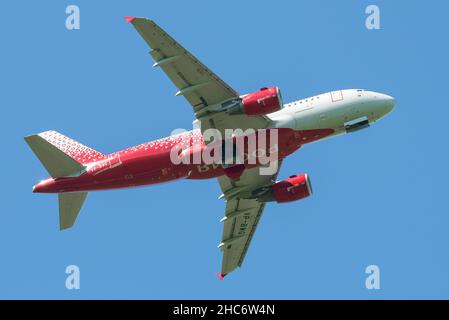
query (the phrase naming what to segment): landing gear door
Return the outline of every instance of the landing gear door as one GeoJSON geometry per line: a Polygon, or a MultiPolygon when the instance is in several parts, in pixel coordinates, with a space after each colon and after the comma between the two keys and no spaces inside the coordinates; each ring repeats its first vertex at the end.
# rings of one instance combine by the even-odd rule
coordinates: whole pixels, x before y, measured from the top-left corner
{"type": "Polygon", "coordinates": [[[365,116],[361,117],[344,123],[344,126],[347,133],[353,132],[369,127],[369,121],[367,117],[365,116]]]}

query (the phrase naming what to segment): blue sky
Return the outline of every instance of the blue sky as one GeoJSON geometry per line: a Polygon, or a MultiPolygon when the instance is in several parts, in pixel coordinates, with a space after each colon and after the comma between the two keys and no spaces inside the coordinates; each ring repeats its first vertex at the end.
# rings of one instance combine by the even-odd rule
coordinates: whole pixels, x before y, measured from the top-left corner
{"type": "Polygon", "coordinates": [[[78,1],[57,3],[24,1],[2,3],[2,48],[0,54],[2,169],[0,229],[1,254],[0,273],[0,298],[192,298],[284,298],[288,299],[311,298],[449,298],[449,210],[447,190],[449,154],[447,145],[448,93],[448,1],[256,1],[178,1],[169,3],[146,1],[106,2],[78,1]],[[216,246],[220,239],[224,203],[216,199],[220,192],[217,181],[182,181],[136,189],[90,193],[74,228],[60,233],[58,226],[57,196],[31,194],[31,185],[48,175],[23,140],[24,136],[53,128],[102,152],[107,153],[167,135],[175,128],[191,128],[193,113],[184,99],[174,96],[176,89],[160,70],[152,68],[147,46],[134,29],[123,20],[123,15],[150,16],[236,90],[242,93],[256,91],[260,86],[279,85],[286,102],[335,89],[363,87],[395,96],[398,107],[386,118],[367,130],[304,147],[285,161],[279,178],[308,171],[314,186],[314,195],[306,200],[281,205],[269,204],[262,218],[243,267],[219,282],[214,274],[220,269],[221,255],[216,246]],[[81,30],[68,31],[65,27],[65,8],[74,3],[81,9],[81,30]],[[65,289],[65,268],[72,263],[81,268],[81,290],[65,289]],[[365,289],[365,267],[372,264],[381,267],[381,290],[365,289]],[[365,7],[371,3],[380,6],[381,30],[365,29],[365,7]]]}

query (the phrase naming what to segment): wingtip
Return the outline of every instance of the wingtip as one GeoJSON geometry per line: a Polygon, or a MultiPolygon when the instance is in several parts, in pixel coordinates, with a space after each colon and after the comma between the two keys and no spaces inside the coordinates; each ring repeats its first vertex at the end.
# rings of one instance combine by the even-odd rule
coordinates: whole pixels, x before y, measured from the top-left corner
{"type": "Polygon", "coordinates": [[[217,276],[218,276],[220,281],[222,281],[226,275],[227,274],[222,274],[221,272],[217,272],[217,276]]]}
{"type": "Polygon", "coordinates": [[[131,22],[137,18],[135,17],[129,16],[125,16],[124,19],[129,23],[133,23],[131,22]]]}

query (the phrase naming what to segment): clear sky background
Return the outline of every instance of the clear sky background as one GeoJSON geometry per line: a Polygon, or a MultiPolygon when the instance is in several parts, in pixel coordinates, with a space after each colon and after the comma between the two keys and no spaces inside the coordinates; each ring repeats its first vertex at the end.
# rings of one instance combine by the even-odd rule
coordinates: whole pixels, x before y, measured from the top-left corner
{"type": "Polygon", "coordinates": [[[0,298],[235,298],[368,298],[449,298],[448,107],[448,28],[449,1],[137,1],[74,1],[68,2],[9,1],[1,4],[0,96],[1,116],[2,170],[0,224],[0,298]],[[279,178],[308,171],[316,193],[311,198],[283,205],[268,204],[243,266],[220,282],[215,275],[221,265],[221,254],[217,247],[221,237],[224,202],[217,200],[220,190],[217,181],[181,181],[135,189],[90,193],[74,228],[63,232],[58,231],[57,195],[31,194],[31,186],[48,174],[23,140],[24,136],[53,128],[105,154],[166,135],[176,128],[190,129],[194,114],[184,98],[174,96],[176,89],[161,70],[152,68],[147,46],[134,29],[122,19],[125,14],[152,18],[241,94],[253,91],[263,86],[279,85],[286,102],[341,88],[364,88],[389,94],[397,99],[397,108],[386,118],[364,131],[304,147],[285,161],[279,178]],[[381,31],[365,29],[365,7],[371,3],[381,7],[381,31]],[[81,290],[65,289],[65,268],[72,263],[81,268],[81,290]],[[366,265],[379,265],[381,273],[381,291],[365,289],[366,265]],[[67,31],[65,8],[74,3],[81,9],[81,30],[67,31]]]}

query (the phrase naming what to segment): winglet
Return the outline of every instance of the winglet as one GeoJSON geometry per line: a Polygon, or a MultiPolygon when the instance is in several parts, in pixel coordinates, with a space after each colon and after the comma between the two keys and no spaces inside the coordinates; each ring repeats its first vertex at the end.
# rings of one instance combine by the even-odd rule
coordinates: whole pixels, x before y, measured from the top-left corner
{"type": "Polygon", "coordinates": [[[224,280],[222,279],[227,275],[225,274],[220,273],[222,272],[217,272],[217,276],[218,276],[220,281],[224,280]]]}
{"type": "Polygon", "coordinates": [[[125,16],[124,19],[129,23],[130,23],[135,19],[137,19],[135,17],[127,16],[125,16]]]}

